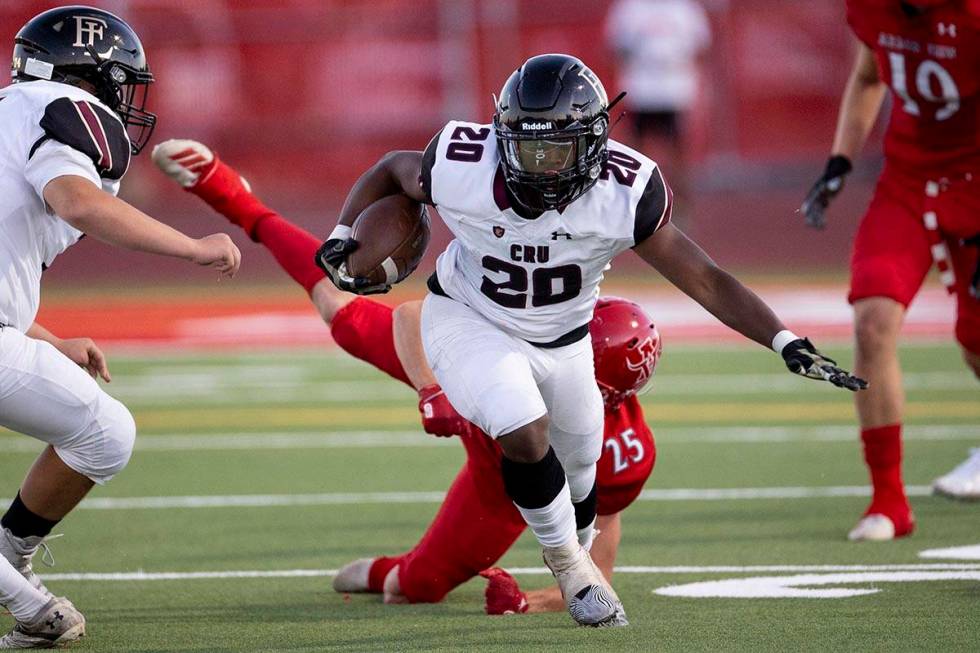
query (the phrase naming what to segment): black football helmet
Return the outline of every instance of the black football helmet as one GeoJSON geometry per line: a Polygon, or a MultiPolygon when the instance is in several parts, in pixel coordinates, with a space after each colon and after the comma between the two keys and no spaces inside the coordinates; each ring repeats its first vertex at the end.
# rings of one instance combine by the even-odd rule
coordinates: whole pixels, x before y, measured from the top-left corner
{"type": "Polygon", "coordinates": [[[65,6],[46,11],[29,20],[16,35],[11,72],[14,83],[42,79],[76,85],[83,81],[97,98],[118,114],[129,132],[133,154],[138,154],[149,140],[156,122],[156,115],[145,110],[149,84],[154,81],[148,67],[143,47],[135,31],[119,17],[101,9],[83,6],[65,6]]]}
{"type": "Polygon", "coordinates": [[[493,121],[506,183],[517,201],[534,212],[561,208],[579,198],[596,183],[607,157],[610,104],[605,90],[596,75],[577,58],[563,54],[545,54],[530,58],[506,80],[497,100],[493,121]]]}

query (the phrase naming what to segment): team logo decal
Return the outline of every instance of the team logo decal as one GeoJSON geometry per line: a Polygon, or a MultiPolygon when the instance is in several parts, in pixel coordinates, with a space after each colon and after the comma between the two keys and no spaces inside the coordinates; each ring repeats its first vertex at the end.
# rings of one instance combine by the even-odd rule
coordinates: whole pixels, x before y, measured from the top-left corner
{"type": "Polygon", "coordinates": [[[655,345],[652,338],[648,337],[636,346],[630,353],[626,360],[626,367],[631,371],[637,373],[638,383],[644,383],[649,379],[653,372],[657,357],[655,345]]]}
{"type": "Polygon", "coordinates": [[[498,238],[502,238],[505,232],[504,228],[500,226],[493,226],[493,234],[498,238]]]}
{"type": "Polygon", "coordinates": [[[76,39],[72,46],[77,47],[94,46],[96,37],[101,41],[104,37],[104,30],[107,26],[106,21],[97,17],[75,16],[76,24],[76,39]]]}

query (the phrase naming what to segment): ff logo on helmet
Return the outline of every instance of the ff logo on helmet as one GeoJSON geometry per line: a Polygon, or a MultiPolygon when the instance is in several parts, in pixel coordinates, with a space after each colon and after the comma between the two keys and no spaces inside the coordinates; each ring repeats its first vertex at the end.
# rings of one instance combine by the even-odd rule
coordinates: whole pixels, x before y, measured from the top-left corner
{"type": "Polygon", "coordinates": [[[94,46],[96,36],[101,41],[104,37],[104,29],[108,26],[106,21],[100,18],[81,16],[75,16],[76,24],[76,39],[72,46],[77,47],[94,46]]]}

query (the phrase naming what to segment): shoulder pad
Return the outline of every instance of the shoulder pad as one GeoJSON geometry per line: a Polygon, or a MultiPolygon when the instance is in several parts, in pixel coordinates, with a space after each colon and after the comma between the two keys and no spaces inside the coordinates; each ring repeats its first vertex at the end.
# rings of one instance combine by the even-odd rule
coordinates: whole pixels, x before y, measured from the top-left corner
{"type": "Polygon", "coordinates": [[[102,178],[119,180],[128,169],[131,153],[129,140],[124,127],[119,119],[97,104],[83,100],[75,101],[63,96],[48,104],[40,121],[45,137],[55,140],[83,153],[91,159],[102,178]]]}

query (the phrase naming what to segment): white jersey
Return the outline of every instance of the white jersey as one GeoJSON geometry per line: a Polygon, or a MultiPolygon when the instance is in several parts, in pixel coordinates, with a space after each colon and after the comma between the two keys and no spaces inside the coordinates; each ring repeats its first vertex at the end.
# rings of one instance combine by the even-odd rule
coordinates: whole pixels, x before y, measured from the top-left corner
{"type": "Polygon", "coordinates": [[[553,209],[532,220],[521,217],[510,207],[492,126],[452,121],[433,139],[423,158],[422,185],[455,238],[437,260],[435,290],[469,306],[502,330],[535,344],[556,344],[564,342],[563,336],[585,336],[605,269],[613,257],[639,243],[670,220],[670,192],[656,164],[642,154],[617,142],[609,141],[609,159],[596,185],[560,212],[553,209]]]}
{"type": "Polygon", "coordinates": [[[39,304],[41,273],[58,255],[80,239],[83,234],[52,213],[43,200],[43,191],[48,182],[59,176],[72,175],[83,177],[113,195],[117,193],[120,180],[128,167],[130,151],[125,129],[118,117],[91,94],[77,87],[49,81],[20,82],[0,90],[0,323],[24,332],[33,324],[39,304]]]}

